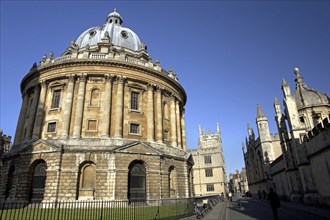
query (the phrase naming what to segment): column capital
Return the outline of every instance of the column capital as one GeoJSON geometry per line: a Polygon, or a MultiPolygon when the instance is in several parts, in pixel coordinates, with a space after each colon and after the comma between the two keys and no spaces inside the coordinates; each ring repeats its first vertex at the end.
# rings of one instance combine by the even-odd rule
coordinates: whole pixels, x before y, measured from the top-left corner
{"type": "Polygon", "coordinates": [[[147,89],[150,90],[152,90],[153,91],[156,86],[154,84],[150,83],[147,84],[147,89]]]}
{"type": "Polygon", "coordinates": [[[82,74],[80,75],[79,76],[79,80],[83,82],[86,82],[87,78],[87,74],[82,74]]]}
{"type": "Polygon", "coordinates": [[[126,78],[126,77],[121,75],[117,75],[115,79],[115,83],[119,84],[123,84],[126,78]]]}
{"type": "Polygon", "coordinates": [[[42,87],[47,87],[48,83],[48,81],[43,79],[43,80],[40,81],[41,88],[42,87]]]}
{"type": "Polygon", "coordinates": [[[106,82],[112,82],[114,79],[114,75],[112,74],[105,74],[104,77],[106,82]]]}
{"type": "Polygon", "coordinates": [[[67,76],[69,82],[74,82],[75,81],[76,75],[75,74],[71,74],[67,76]]]}
{"type": "Polygon", "coordinates": [[[157,92],[161,93],[164,89],[165,88],[158,85],[156,85],[155,88],[156,88],[156,92],[157,92]]]}

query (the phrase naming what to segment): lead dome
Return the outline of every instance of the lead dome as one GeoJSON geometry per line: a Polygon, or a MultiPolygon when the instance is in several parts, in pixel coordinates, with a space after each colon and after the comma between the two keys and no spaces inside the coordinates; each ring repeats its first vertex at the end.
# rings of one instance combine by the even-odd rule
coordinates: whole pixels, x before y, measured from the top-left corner
{"type": "Polygon", "coordinates": [[[96,45],[101,42],[103,37],[108,37],[113,45],[123,47],[135,51],[139,51],[142,47],[144,50],[144,46],[135,32],[128,28],[122,26],[123,20],[115,8],[114,11],[110,13],[107,17],[106,22],[103,26],[95,26],[86,30],[77,38],[76,43],[79,48],[83,48],[87,46],[92,46],[96,45]]]}

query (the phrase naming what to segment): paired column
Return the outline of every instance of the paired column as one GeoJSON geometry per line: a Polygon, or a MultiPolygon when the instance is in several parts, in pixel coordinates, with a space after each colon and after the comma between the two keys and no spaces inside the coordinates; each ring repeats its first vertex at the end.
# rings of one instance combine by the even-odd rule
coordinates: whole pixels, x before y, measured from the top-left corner
{"type": "Polygon", "coordinates": [[[121,76],[117,76],[116,80],[117,88],[117,93],[115,111],[115,128],[114,137],[117,138],[122,138],[123,134],[123,90],[124,78],[121,76]]]}
{"type": "Polygon", "coordinates": [[[73,138],[80,138],[81,136],[81,128],[83,115],[84,99],[85,95],[86,77],[87,79],[86,75],[81,75],[79,78],[79,85],[77,101],[75,117],[74,128],[73,134],[73,138]]]}
{"type": "Polygon", "coordinates": [[[162,90],[158,87],[157,86],[156,95],[156,130],[156,141],[159,143],[163,143],[163,129],[162,112],[162,90]]]}
{"type": "Polygon", "coordinates": [[[33,129],[36,113],[37,106],[39,97],[40,89],[38,84],[36,87],[35,85],[34,94],[33,92],[32,102],[29,107],[28,119],[27,123],[28,123],[26,128],[27,128],[26,136],[25,136],[24,140],[27,140],[31,138],[32,136],[33,129]]]}
{"type": "Polygon", "coordinates": [[[171,143],[173,147],[177,147],[177,134],[176,117],[176,99],[174,95],[172,95],[171,106],[170,125],[171,123],[171,143]]]}
{"type": "Polygon", "coordinates": [[[177,141],[178,147],[182,148],[181,147],[181,122],[180,111],[179,102],[180,101],[176,100],[176,125],[177,137],[177,141]]]}
{"type": "Polygon", "coordinates": [[[21,108],[18,121],[17,123],[17,127],[15,135],[14,144],[14,145],[19,144],[21,143],[24,127],[26,116],[27,107],[28,103],[28,97],[29,97],[27,93],[25,91],[23,94],[23,99],[21,108]]]}
{"type": "Polygon", "coordinates": [[[68,78],[68,84],[66,96],[63,108],[63,113],[62,128],[61,139],[65,139],[68,138],[69,134],[70,124],[72,111],[73,95],[74,91],[74,87],[75,75],[70,75],[68,78]]]}
{"type": "Polygon", "coordinates": [[[147,137],[147,141],[152,142],[154,142],[154,96],[154,89],[153,85],[149,84],[148,83],[147,100],[147,137]]]}
{"type": "Polygon", "coordinates": [[[103,108],[102,127],[102,132],[101,137],[103,138],[107,138],[111,135],[109,135],[110,129],[110,121],[111,103],[111,99],[112,85],[113,75],[105,75],[106,84],[105,89],[105,98],[103,108]]]}
{"type": "Polygon", "coordinates": [[[38,139],[40,138],[42,121],[43,117],[45,100],[46,96],[47,87],[47,83],[44,81],[42,81],[41,84],[41,89],[39,99],[36,116],[34,124],[32,139],[38,139]]]}
{"type": "Polygon", "coordinates": [[[181,114],[182,114],[181,118],[181,122],[182,136],[182,146],[183,150],[186,150],[186,135],[185,124],[185,120],[184,115],[185,111],[183,107],[181,114]]]}

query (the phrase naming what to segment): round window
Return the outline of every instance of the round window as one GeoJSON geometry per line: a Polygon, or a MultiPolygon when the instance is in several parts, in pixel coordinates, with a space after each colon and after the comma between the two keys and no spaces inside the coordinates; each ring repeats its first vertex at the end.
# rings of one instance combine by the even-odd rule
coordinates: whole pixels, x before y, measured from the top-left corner
{"type": "Polygon", "coordinates": [[[124,38],[128,38],[128,33],[126,31],[122,31],[121,34],[122,37],[124,38]]]}
{"type": "Polygon", "coordinates": [[[91,30],[89,33],[90,37],[93,37],[96,33],[96,31],[95,30],[91,30]]]}

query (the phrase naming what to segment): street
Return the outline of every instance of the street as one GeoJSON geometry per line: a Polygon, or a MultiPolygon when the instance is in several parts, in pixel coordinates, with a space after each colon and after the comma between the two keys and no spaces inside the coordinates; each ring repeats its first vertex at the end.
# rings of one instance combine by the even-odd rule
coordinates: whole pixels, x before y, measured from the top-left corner
{"type": "MultiPolygon", "coordinates": [[[[245,197],[242,201],[242,205],[240,209],[235,202],[231,202],[227,201],[218,203],[217,205],[213,207],[212,211],[206,214],[203,220],[253,220],[257,219],[264,220],[271,220],[275,219],[269,204],[267,200],[257,200],[245,197]]],[[[278,220],[307,220],[311,219],[316,220],[321,220],[330,219],[330,209],[323,209],[315,207],[311,207],[305,206],[301,204],[296,204],[284,202],[278,210],[278,220]]],[[[190,217],[182,219],[184,220],[192,220],[197,218],[194,216],[190,217]]]]}

